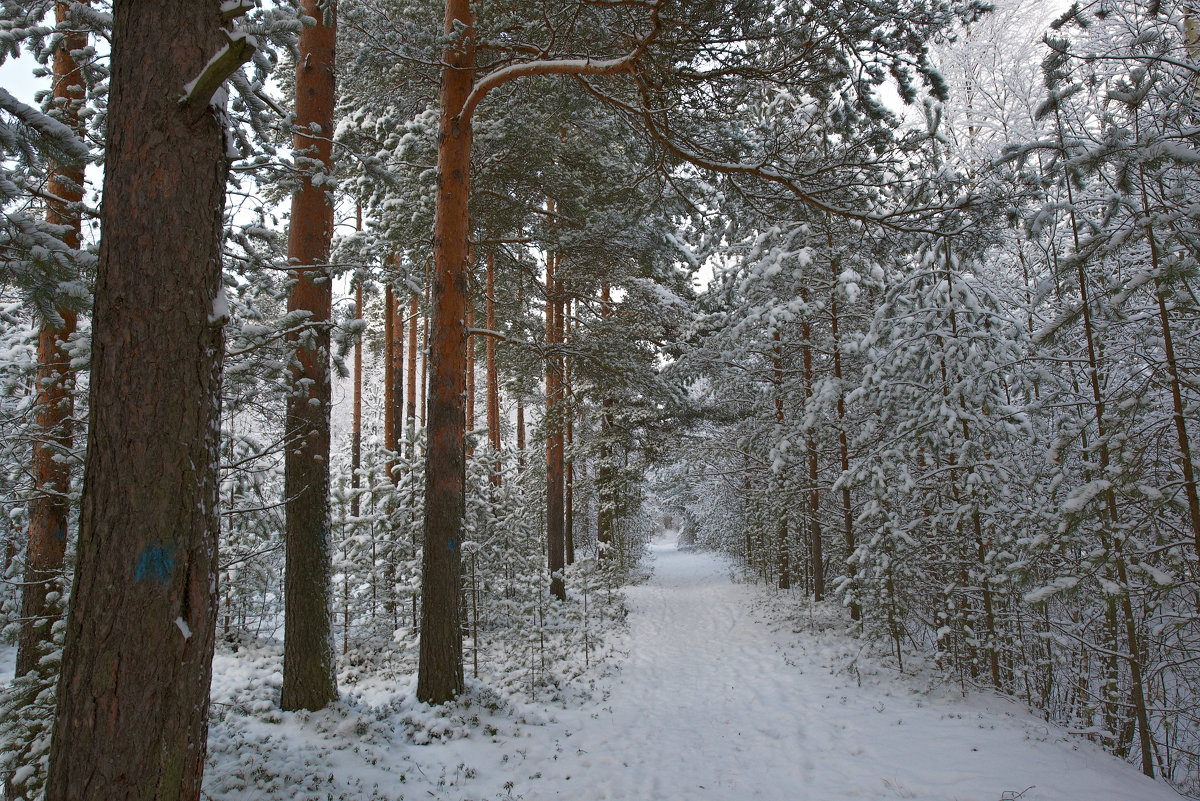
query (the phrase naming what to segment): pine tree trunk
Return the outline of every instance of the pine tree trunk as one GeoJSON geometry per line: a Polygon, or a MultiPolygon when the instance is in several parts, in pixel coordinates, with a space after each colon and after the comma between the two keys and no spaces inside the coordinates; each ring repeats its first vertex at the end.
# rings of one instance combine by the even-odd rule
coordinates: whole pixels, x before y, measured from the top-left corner
{"type": "MultiPolygon", "coordinates": [[[[393,293],[392,302],[392,319],[391,332],[392,340],[390,370],[391,400],[391,427],[389,433],[391,448],[398,458],[404,438],[405,408],[404,386],[405,336],[404,307],[393,293]]],[[[399,473],[393,476],[393,483],[399,483],[399,473]]]]}
{"type": "MultiPolygon", "coordinates": [[[[76,328],[76,312],[60,305],[54,310],[59,319],[42,319],[38,333],[35,429],[32,451],[33,496],[29,505],[28,537],[15,670],[17,678],[34,670],[52,639],[52,628],[64,611],[61,603],[47,601],[48,592],[64,590],[56,584],[63,572],[69,517],[70,462],[67,457],[73,445],[74,380],[66,344],[76,328]]],[[[47,188],[49,197],[61,199],[47,201],[47,222],[67,228],[61,239],[70,248],[79,249],[81,231],[81,204],[84,173],[82,165],[55,164],[47,188]]],[[[79,130],[79,107],[84,99],[85,88],[82,73],[70,53],[87,47],[87,34],[74,31],[63,38],[53,55],[54,98],[61,103],[62,122],[75,131],[79,130]]],[[[68,6],[60,2],[55,5],[56,20],[61,24],[67,19],[68,6]]]]}
{"type": "MultiPolygon", "coordinates": [[[[825,600],[825,582],[823,558],[823,545],[819,513],[819,491],[818,486],[819,468],[816,444],[815,430],[811,427],[806,433],[806,447],[808,459],[808,475],[809,483],[808,492],[810,551],[812,559],[813,589],[814,599],[818,601],[825,600]]],[[[811,402],[813,397],[813,384],[814,380],[812,359],[811,324],[806,318],[802,323],[803,347],[803,361],[806,401],[811,402]]],[[[807,290],[802,290],[802,297],[806,304],[808,300],[807,290]]]]}
{"type": "MultiPolygon", "coordinates": [[[[489,443],[495,459],[491,481],[495,487],[500,487],[502,482],[500,457],[501,445],[499,383],[496,361],[496,344],[494,335],[485,337],[486,377],[487,402],[486,407],[489,443]]],[[[489,249],[486,264],[485,304],[486,328],[493,333],[496,329],[495,298],[495,265],[494,252],[489,249]]]]}
{"type": "Polygon", "coordinates": [[[433,296],[433,340],[428,348],[432,375],[429,403],[429,433],[426,458],[426,507],[422,583],[423,597],[417,694],[419,701],[443,704],[463,691],[464,682],[460,608],[461,551],[465,508],[464,403],[466,352],[465,316],[468,295],[469,181],[472,134],[470,120],[457,118],[474,83],[475,54],[474,19],[469,0],[447,0],[444,33],[454,37],[443,52],[440,101],[438,164],[439,182],[435,214],[433,296]]]}
{"type": "Polygon", "coordinates": [[[409,309],[408,348],[407,383],[407,405],[406,414],[408,422],[408,458],[412,458],[412,443],[415,437],[417,414],[417,356],[419,301],[418,297],[415,293],[411,295],[409,309]]]}
{"type": "MultiPolygon", "coordinates": [[[[837,259],[831,258],[830,264],[833,282],[830,297],[830,315],[833,351],[833,369],[838,388],[837,405],[840,465],[843,477],[849,474],[848,442],[845,421],[845,394],[841,358],[839,332],[839,320],[836,296],[836,289],[838,282],[837,259]]],[[[850,490],[848,483],[842,487],[841,493],[844,539],[846,547],[847,561],[855,554],[856,546],[850,490]]],[[[861,604],[857,601],[851,601],[850,606],[851,619],[856,621],[861,619],[861,604]]],[[[832,252],[833,244],[831,231],[828,235],[828,242],[832,252]]],[[[847,571],[850,575],[854,569],[853,565],[847,563],[847,571]]]]}
{"type": "Polygon", "coordinates": [[[561,280],[558,276],[558,257],[552,252],[547,254],[546,297],[546,424],[547,492],[546,523],[548,568],[551,574],[550,593],[560,600],[565,600],[566,595],[563,574],[565,567],[563,443],[562,410],[562,360],[560,346],[562,334],[561,280]]]}
{"type": "Polygon", "coordinates": [[[470,331],[474,326],[474,316],[473,301],[469,298],[466,313],[466,325],[468,330],[466,352],[466,427],[469,432],[474,431],[475,425],[475,340],[470,331]]]}
{"type": "MultiPolygon", "coordinates": [[[[790,557],[789,552],[787,506],[783,473],[777,479],[779,484],[777,529],[776,534],[777,564],[779,572],[777,585],[779,589],[790,589],[790,557]]],[[[777,329],[774,333],[773,366],[773,378],[775,397],[776,422],[778,431],[782,432],[784,416],[782,377],[782,363],[781,334],[777,329]]]]}
{"type": "MultiPolygon", "coordinates": [[[[599,463],[597,470],[598,495],[597,528],[598,558],[603,559],[611,557],[610,549],[613,543],[615,506],[616,501],[613,490],[613,450],[609,439],[613,425],[613,400],[608,392],[601,389],[601,405],[599,463]]],[[[603,282],[601,289],[601,318],[606,321],[612,317],[611,292],[608,282],[603,282]]]]}
{"type": "MultiPolygon", "coordinates": [[[[352,448],[351,453],[351,517],[358,519],[361,509],[359,496],[360,480],[362,431],[362,388],[363,366],[363,344],[361,338],[355,348],[353,382],[352,448]]],[[[355,319],[362,319],[363,307],[363,295],[361,281],[355,284],[355,319]]]]}
{"type": "MultiPolygon", "coordinates": [[[[562,394],[563,398],[564,444],[563,450],[564,460],[564,527],[565,559],[566,565],[573,565],[575,560],[573,493],[574,475],[573,460],[567,458],[566,453],[572,448],[574,435],[573,414],[570,401],[571,391],[571,359],[564,353],[562,358],[564,382],[562,394]]],[[[565,303],[565,314],[562,322],[564,346],[569,345],[571,328],[570,318],[571,314],[571,304],[569,300],[565,303]]]]}
{"type": "MultiPolygon", "coordinates": [[[[384,347],[383,360],[384,364],[383,409],[384,414],[383,429],[383,447],[386,452],[393,455],[396,449],[395,430],[395,413],[396,405],[394,401],[395,390],[394,353],[395,334],[393,329],[395,322],[395,309],[396,303],[391,285],[386,283],[385,289],[383,317],[384,329],[384,347]]],[[[385,464],[385,471],[389,480],[393,480],[395,459],[390,455],[385,464]]]]}
{"type": "MultiPolygon", "coordinates": [[[[285,457],[286,528],[284,654],[281,708],[319,710],[338,697],[332,646],[331,519],[329,488],[331,375],[329,325],[332,295],[328,261],[333,228],[333,206],[327,192],[307,175],[293,197],[288,246],[289,263],[295,265],[296,279],[289,296],[288,312],[305,311],[310,314],[304,329],[289,336],[297,347],[287,408],[288,442],[285,457]]],[[[303,0],[304,12],[318,21],[300,34],[296,78],[296,127],[293,144],[296,151],[311,151],[331,173],[331,141],[335,95],[335,8],[318,0],[303,0]],[[319,126],[320,135],[304,134],[313,125],[319,126]]]]}
{"type": "Polygon", "coordinates": [[[420,398],[418,408],[420,427],[425,429],[426,425],[429,397],[428,387],[429,379],[429,361],[431,356],[430,343],[430,323],[433,311],[430,305],[431,281],[430,262],[427,260],[424,290],[424,301],[426,312],[422,322],[422,340],[420,372],[420,398]]]}
{"type": "Polygon", "coordinates": [[[219,317],[222,225],[227,171],[224,136],[216,113],[179,103],[185,82],[198,75],[222,45],[220,5],[206,0],[154,3],[115,0],[104,190],[94,308],[88,443],[81,505],[78,560],[68,619],[46,793],[48,801],[199,798],[207,737],[208,694],[215,637],[219,490],[220,374],[223,344],[219,317]]]}

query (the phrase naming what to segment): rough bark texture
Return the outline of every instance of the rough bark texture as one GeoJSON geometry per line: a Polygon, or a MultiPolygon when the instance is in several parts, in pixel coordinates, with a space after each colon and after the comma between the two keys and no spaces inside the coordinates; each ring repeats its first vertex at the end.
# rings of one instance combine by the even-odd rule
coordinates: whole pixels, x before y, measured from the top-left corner
{"type": "MultiPolygon", "coordinates": [[[[574,432],[573,419],[574,413],[570,403],[571,393],[571,360],[564,352],[562,360],[563,368],[563,386],[562,395],[564,403],[563,417],[565,438],[563,447],[564,459],[564,528],[565,560],[567,565],[575,564],[573,499],[574,469],[573,461],[565,455],[572,449],[574,432]]],[[[569,346],[571,329],[571,304],[568,299],[565,304],[565,312],[562,323],[564,346],[569,346]]]]}
{"type": "MultiPolygon", "coordinates": [[[[38,339],[36,393],[36,431],[31,459],[35,493],[29,505],[28,538],[15,675],[20,677],[35,669],[51,637],[52,624],[62,614],[61,604],[46,601],[63,569],[70,507],[67,496],[70,482],[70,462],[55,459],[56,454],[68,454],[73,443],[74,380],[65,343],[76,329],[76,314],[61,306],[55,309],[60,320],[41,320],[38,339]]],[[[47,202],[47,222],[68,228],[61,240],[71,248],[79,248],[81,224],[80,209],[73,205],[82,201],[83,165],[56,165],[47,187],[49,196],[63,200],[47,202]]],[[[79,104],[83,101],[85,89],[82,74],[70,53],[87,47],[87,34],[72,33],[64,37],[53,55],[54,97],[67,103],[62,107],[62,121],[76,131],[79,127],[79,104]]],[[[56,19],[61,24],[67,16],[66,4],[57,3],[56,19]]]]}
{"type": "MultiPolygon", "coordinates": [[[[386,285],[385,289],[384,308],[384,362],[385,366],[384,387],[384,404],[383,445],[385,450],[394,453],[396,449],[395,426],[395,414],[396,404],[394,400],[395,387],[394,356],[395,334],[393,330],[396,304],[391,285],[386,285]]],[[[391,478],[395,464],[394,459],[388,458],[385,467],[387,475],[391,478]]]]}
{"type": "MultiPolygon", "coordinates": [[[[501,444],[499,382],[496,363],[496,346],[495,337],[488,335],[485,339],[486,383],[486,409],[489,443],[495,457],[491,479],[492,484],[497,487],[502,486],[500,454],[501,444]]],[[[496,331],[495,298],[495,264],[494,253],[489,250],[486,266],[485,304],[486,326],[488,331],[496,331]]]]}
{"type": "MultiPolygon", "coordinates": [[[[391,386],[389,436],[392,450],[398,454],[404,439],[404,422],[405,418],[404,397],[405,324],[404,319],[404,309],[398,298],[393,297],[392,303],[391,344],[391,358],[388,382],[391,386]]],[[[392,480],[398,483],[400,475],[395,475],[392,480]]]]}
{"type": "MultiPolygon", "coordinates": [[[[288,443],[285,460],[286,515],[285,644],[281,705],[284,710],[319,709],[337,698],[332,645],[332,603],[329,487],[330,417],[329,326],[331,299],[328,259],[333,227],[333,208],[325,190],[305,178],[299,191],[293,195],[288,254],[298,276],[289,296],[288,311],[309,311],[309,324],[293,338],[298,340],[287,412],[288,443]]],[[[303,0],[304,11],[319,22],[301,33],[296,74],[296,132],[293,145],[296,150],[310,150],[330,170],[332,148],[328,136],[333,129],[335,28],[333,3],[323,8],[317,0],[303,0]],[[299,133],[313,125],[319,126],[320,135],[299,133]]]]}
{"type": "MultiPolygon", "coordinates": [[[[362,388],[363,366],[362,340],[355,347],[353,385],[352,449],[351,454],[351,516],[357,518],[360,514],[360,501],[359,496],[360,480],[362,429],[362,388]]],[[[358,282],[355,287],[355,317],[361,320],[363,311],[362,283],[358,282]]]]}
{"type": "MultiPolygon", "coordinates": [[[[608,393],[604,391],[601,402],[601,428],[600,432],[599,465],[597,470],[598,492],[597,530],[598,558],[603,559],[611,557],[610,550],[613,540],[615,517],[615,498],[612,491],[612,485],[614,474],[612,463],[613,453],[609,438],[613,423],[613,400],[608,393]]],[[[606,321],[612,317],[610,286],[604,282],[601,291],[601,318],[606,321]]]]}
{"type": "Polygon", "coordinates": [[[49,800],[198,799],[206,749],[208,696],[216,619],[221,319],[214,317],[221,267],[221,228],[227,168],[222,130],[214,114],[180,105],[185,82],[198,75],[222,44],[220,6],[210,0],[182,0],[170,3],[118,0],[114,4],[106,175],[94,312],[88,444],[81,509],[79,555],[68,621],[46,793],[49,800]]]}
{"type": "MultiPolygon", "coordinates": [[[[468,431],[473,431],[475,427],[475,341],[474,336],[468,333],[467,338],[466,356],[467,360],[465,377],[466,381],[466,427],[468,431]]],[[[466,325],[469,332],[474,326],[474,320],[473,301],[469,299],[466,312],[466,325]]]]}
{"type": "Polygon", "coordinates": [[[447,0],[444,32],[448,35],[460,31],[443,52],[444,67],[441,78],[438,163],[439,183],[435,214],[432,310],[433,323],[429,354],[431,376],[428,403],[429,426],[426,459],[426,505],[422,585],[423,607],[422,611],[417,694],[420,701],[442,704],[460,693],[464,685],[460,608],[461,546],[465,508],[465,428],[466,308],[468,292],[469,176],[472,136],[470,120],[457,117],[475,81],[474,19],[469,0],[447,0]]]}
{"type": "Polygon", "coordinates": [[[563,335],[562,324],[561,279],[558,275],[558,259],[553,252],[547,255],[546,299],[546,416],[545,420],[547,472],[547,491],[546,524],[548,568],[551,574],[550,590],[552,595],[561,600],[565,600],[566,594],[563,573],[565,568],[563,430],[563,393],[561,343],[563,335]]]}

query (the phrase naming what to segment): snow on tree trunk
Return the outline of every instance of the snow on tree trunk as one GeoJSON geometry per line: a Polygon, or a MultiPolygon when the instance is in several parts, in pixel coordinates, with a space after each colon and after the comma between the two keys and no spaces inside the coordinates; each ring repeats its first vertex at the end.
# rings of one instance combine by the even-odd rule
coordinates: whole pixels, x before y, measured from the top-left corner
{"type": "Polygon", "coordinates": [[[88,448],[81,506],[79,551],[58,694],[58,720],[52,742],[46,798],[55,801],[83,799],[198,799],[206,749],[208,696],[216,619],[220,389],[223,317],[219,313],[222,220],[228,164],[219,112],[180,104],[185,81],[199,74],[221,45],[221,8],[208,0],[155,4],[118,0],[114,3],[105,185],[94,312],[88,448]]]}
{"type": "Polygon", "coordinates": [[[331,376],[329,322],[331,314],[332,289],[328,263],[333,227],[333,207],[322,180],[331,173],[331,141],[334,103],[335,7],[316,0],[303,0],[305,13],[315,18],[318,24],[301,32],[296,74],[296,129],[293,146],[308,167],[299,189],[293,196],[287,255],[295,275],[287,311],[308,313],[300,328],[288,336],[297,344],[287,411],[287,441],[285,461],[286,529],[285,606],[285,641],[281,705],[284,710],[320,709],[337,698],[332,636],[331,516],[329,490],[331,376]]]}

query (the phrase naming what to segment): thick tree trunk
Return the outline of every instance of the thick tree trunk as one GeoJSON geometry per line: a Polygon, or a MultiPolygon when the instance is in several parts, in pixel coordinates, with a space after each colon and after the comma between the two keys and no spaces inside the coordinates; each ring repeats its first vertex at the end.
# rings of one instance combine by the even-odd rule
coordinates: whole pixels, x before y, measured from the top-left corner
{"type": "Polygon", "coordinates": [[[435,214],[433,296],[433,341],[428,349],[432,372],[426,469],[426,507],[422,581],[423,597],[417,694],[419,701],[445,703],[463,691],[464,682],[460,604],[461,552],[465,506],[464,402],[466,353],[465,315],[468,295],[469,178],[472,135],[470,120],[457,117],[473,87],[475,62],[474,19],[469,0],[447,0],[444,32],[453,38],[443,52],[444,66],[441,79],[438,160],[439,182],[435,214]]]}
{"type": "Polygon", "coordinates": [[[94,308],[88,445],[81,505],[78,561],[70,605],[46,791],[48,801],[199,798],[206,747],[208,699],[216,619],[220,373],[224,298],[220,293],[222,221],[227,171],[224,136],[216,113],[179,103],[186,82],[199,74],[222,45],[220,6],[209,0],[156,3],[116,0],[113,10],[112,56],[101,236],[94,308]]]}
{"type": "MultiPolygon", "coordinates": [[[[66,459],[73,445],[74,380],[66,344],[76,328],[76,313],[60,305],[55,311],[59,319],[42,319],[38,336],[36,394],[36,432],[32,452],[33,496],[29,505],[28,538],[15,671],[18,678],[34,670],[52,639],[52,628],[63,612],[61,603],[47,601],[48,592],[63,590],[55,585],[63,572],[69,517],[70,462],[66,459]]],[[[68,247],[80,247],[82,190],[84,178],[83,165],[55,165],[47,188],[49,196],[60,199],[47,202],[47,222],[67,228],[62,240],[68,247]]],[[[87,34],[74,32],[63,38],[53,55],[54,95],[61,105],[62,121],[74,130],[79,130],[79,107],[83,102],[85,89],[82,73],[70,53],[87,47],[87,34]]],[[[66,21],[68,6],[60,2],[54,6],[58,23],[66,21]]]]}
{"type": "MultiPolygon", "coordinates": [[[[495,336],[485,336],[486,386],[487,397],[486,402],[487,425],[489,434],[489,444],[495,457],[491,482],[496,487],[500,487],[502,483],[500,454],[501,448],[499,381],[496,362],[496,347],[495,336]]],[[[489,331],[496,331],[495,298],[495,265],[494,252],[489,250],[486,263],[485,305],[486,327],[489,331]]]]}
{"type": "MultiPolygon", "coordinates": [[[[610,550],[613,542],[615,506],[615,499],[612,486],[614,477],[612,464],[613,452],[609,438],[613,424],[613,401],[608,392],[601,390],[601,405],[599,463],[597,470],[598,497],[597,528],[598,558],[603,559],[611,557],[610,550]]],[[[611,289],[605,281],[601,288],[601,319],[608,320],[612,317],[611,298],[611,289]]]]}
{"type": "MultiPolygon", "coordinates": [[[[572,447],[574,434],[573,413],[570,402],[571,390],[571,360],[565,352],[562,357],[564,382],[562,394],[564,407],[562,414],[565,438],[563,451],[564,457],[564,528],[565,560],[567,565],[573,565],[575,560],[573,492],[574,476],[573,460],[565,456],[572,447]]],[[[564,346],[569,346],[571,327],[571,303],[568,299],[565,303],[565,312],[562,323],[564,346]]]]}
{"type": "Polygon", "coordinates": [[[409,458],[412,457],[412,442],[415,438],[417,415],[417,355],[419,304],[419,297],[415,293],[411,295],[409,309],[408,348],[407,381],[407,403],[406,414],[408,422],[409,458]]]}
{"type": "MultiPolygon", "coordinates": [[[[287,411],[288,442],[285,454],[286,529],[285,586],[285,637],[281,705],[284,710],[320,709],[338,697],[332,646],[331,515],[329,496],[330,426],[330,321],[332,293],[328,262],[333,226],[333,206],[326,191],[306,176],[293,198],[287,255],[297,275],[289,297],[288,312],[305,311],[310,315],[304,328],[291,337],[297,346],[287,411]]],[[[303,0],[304,12],[318,21],[300,34],[296,78],[296,127],[293,144],[296,151],[310,151],[331,172],[331,143],[327,135],[333,130],[335,33],[334,6],[315,0],[303,0]],[[317,125],[320,135],[302,133],[317,125]]]]}
{"type": "Polygon", "coordinates": [[[466,325],[468,330],[466,352],[466,427],[468,431],[473,431],[475,427],[475,340],[473,335],[468,332],[474,327],[474,317],[473,300],[468,299],[466,315],[466,325]]]}
{"type": "Polygon", "coordinates": [[[562,387],[562,365],[560,345],[562,337],[562,313],[560,292],[561,280],[558,276],[558,260],[555,253],[549,252],[546,261],[546,409],[545,424],[547,471],[546,527],[548,568],[551,575],[550,591],[552,595],[560,600],[565,600],[566,594],[563,574],[565,566],[563,442],[562,387]]]}
{"type": "Polygon", "coordinates": [[[430,322],[433,312],[430,306],[431,278],[430,264],[427,260],[424,293],[424,299],[426,311],[422,325],[422,341],[420,375],[420,388],[419,413],[420,425],[423,429],[426,425],[429,397],[428,387],[429,371],[429,360],[431,355],[430,342],[430,322]]]}

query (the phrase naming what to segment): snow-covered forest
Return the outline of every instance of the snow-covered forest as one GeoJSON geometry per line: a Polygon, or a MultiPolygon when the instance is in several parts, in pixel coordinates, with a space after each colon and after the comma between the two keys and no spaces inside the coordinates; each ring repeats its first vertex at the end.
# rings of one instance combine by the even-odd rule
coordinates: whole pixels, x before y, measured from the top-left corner
{"type": "Polygon", "coordinates": [[[1200,438],[1200,7],[1192,0],[571,0],[565,3],[450,0],[0,0],[0,688],[0,799],[792,798],[1071,799],[1200,797],[1200,495],[1191,438],[1200,438]]]}

